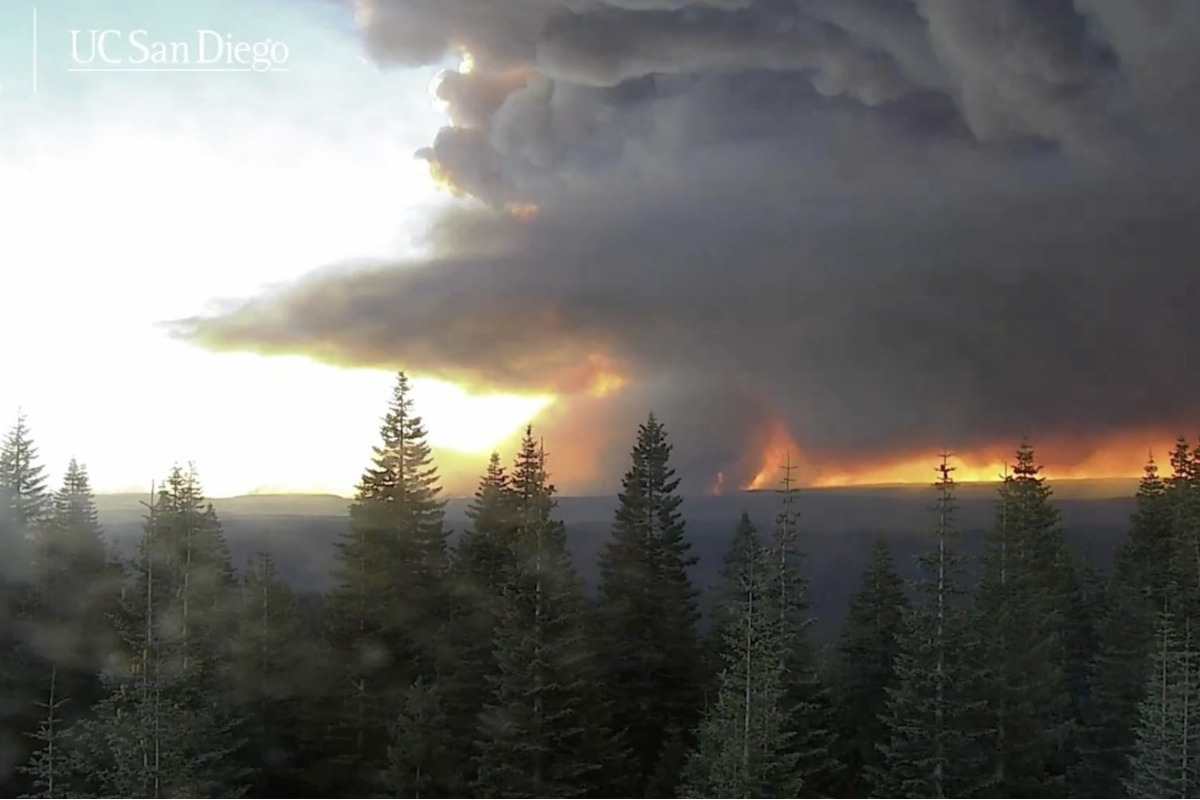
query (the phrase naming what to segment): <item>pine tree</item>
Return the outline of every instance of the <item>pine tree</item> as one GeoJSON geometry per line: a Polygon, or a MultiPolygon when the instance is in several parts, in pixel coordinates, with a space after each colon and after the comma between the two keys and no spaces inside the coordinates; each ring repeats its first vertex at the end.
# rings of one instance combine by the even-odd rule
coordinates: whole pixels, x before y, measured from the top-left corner
{"type": "Polygon", "coordinates": [[[72,458],[61,488],[54,496],[52,514],[35,534],[28,614],[34,650],[45,667],[39,672],[54,675],[61,695],[72,697],[74,710],[83,711],[98,697],[98,674],[105,656],[118,644],[112,632],[110,618],[116,611],[123,575],[108,559],[86,470],[72,458]]]}
{"type": "Polygon", "coordinates": [[[827,686],[823,685],[810,631],[815,621],[809,610],[807,581],[803,574],[804,554],[799,546],[800,527],[799,492],[792,474],[795,469],[789,454],[781,470],[781,505],[775,521],[769,548],[771,570],[769,574],[768,595],[782,633],[781,678],[789,744],[796,756],[801,789],[805,796],[822,796],[834,787],[842,768],[835,755],[834,705],[827,686]]]}
{"type": "Polygon", "coordinates": [[[936,484],[934,547],[919,557],[919,577],[915,585],[915,596],[899,632],[899,651],[895,663],[895,684],[887,688],[888,699],[881,720],[885,733],[878,745],[882,758],[879,766],[867,773],[874,797],[970,797],[985,780],[975,751],[979,732],[976,718],[983,710],[972,685],[979,664],[972,657],[974,649],[962,582],[962,559],[955,551],[955,488],[948,454],[943,455],[936,484]]]}
{"type": "Polygon", "coordinates": [[[876,746],[884,741],[886,732],[883,720],[890,692],[897,684],[897,661],[900,650],[899,636],[906,614],[907,601],[902,581],[896,572],[890,549],[884,539],[878,537],[873,544],[860,588],[851,601],[849,612],[838,647],[838,661],[835,682],[838,700],[839,753],[848,781],[844,790],[853,796],[865,796],[869,790],[868,774],[878,771],[883,756],[876,746]]]}
{"type": "Polygon", "coordinates": [[[699,654],[695,628],[698,617],[695,593],[688,578],[688,568],[695,563],[684,537],[684,525],[679,509],[678,480],[669,464],[671,449],[664,428],[653,415],[641,427],[632,455],[632,465],[624,477],[611,537],[600,557],[600,623],[602,627],[602,663],[607,668],[603,683],[611,703],[616,729],[626,731],[626,744],[634,760],[631,771],[635,791],[662,796],[671,793],[675,777],[658,770],[663,751],[674,730],[689,730],[698,716],[700,694],[698,668],[699,654]],[[652,780],[658,774],[665,783],[652,780]]]}
{"type": "Polygon", "coordinates": [[[374,785],[385,766],[388,728],[399,714],[402,692],[419,676],[433,679],[448,605],[444,600],[443,585],[446,569],[446,537],[437,471],[433,465],[422,419],[415,413],[409,381],[401,371],[380,431],[381,443],[375,447],[373,463],[363,474],[351,512],[351,527],[338,544],[335,586],[330,596],[331,643],[347,667],[339,682],[344,695],[344,718],[338,729],[351,763],[360,774],[356,781],[374,785]]]}
{"type": "Polygon", "coordinates": [[[1039,796],[1064,792],[1067,772],[1074,768],[1073,738],[1078,719],[1074,682],[1084,673],[1072,636],[1079,590],[1072,560],[1051,495],[1028,443],[1021,443],[1013,473],[1000,485],[996,527],[989,538],[977,598],[979,626],[988,650],[985,657],[988,704],[993,726],[990,748],[995,774],[995,790],[1005,796],[1039,796]]]}
{"type": "Polygon", "coordinates": [[[1153,633],[1158,615],[1165,611],[1178,583],[1171,509],[1164,484],[1152,457],[1147,463],[1136,497],[1136,506],[1128,539],[1116,553],[1114,572],[1098,631],[1098,651],[1089,669],[1089,693],[1085,707],[1085,727],[1081,734],[1082,760],[1074,781],[1082,796],[1113,796],[1120,793],[1129,777],[1129,758],[1136,741],[1134,728],[1147,683],[1146,668],[1153,645],[1153,633]]]}
{"type": "Polygon", "coordinates": [[[253,776],[251,789],[257,793],[284,793],[287,785],[302,786],[299,758],[301,748],[303,671],[316,667],[317,649],[304,638],[296,613],[294,593],[278,572],[270,555],[262,554],[247,566],[239,593],[238,630],[234,646],[232,699],[239,705],[244,723],[241,729],[246,745],[238,755],[253,776]]]}
{"type": "MultiPolygon", "coordinates": [[[[473,754],[479,717],[489,693],[488,675],[494,675],[496,668],[492,650],[498,611],[502,605],[502,590],[513,567],[512,553],[516,531],[514,516],[515,499],[510,480],[498,453],[492,452],[486,472],[466,513],[472,524],[456,542],[452,559],[450,593],[451,611],[448,651],[450,663],[444,670],[443,694],[446,717],[453,733],[451,746],[462,764],[473,764],[473,754]]],[[[475,776],[466,774],[468,784],[475,776]]]]}
{"type": "Polygon", "coordinates": [[[388,750],[388,768],[385,778],[389,796],[421,798],[432,797],[454,797],[460,790],[459,762],[454,758],[450,733],[441,693],[435,684],[426,684],[423,678],[419,678],[404,694],[400,714],[392,727],[390,744],[388,750]]]}
{"type": "Polygon", "coordinates": [[[763,545],[747,515],[743,514],[726,561],[728,568],[722,594],[728,604],[723,611],[721,656],[723,662],[715,702],[708,708],[700,724],[698,742],[685,767],[682,782],[684,797],[766,797],[797,796],[804,784],[797,767],[798,754],[791,746],[788,715],[785,705],[785,664],[787,652],[787,634],[772,589],[777,565],[770,550],[763,545]]]}
{"type": "Polygon", "coordinates": [[[32,778],[34,793],[28,796],[51,798],[65,796],[79,796],[71,792],[68,781],[68,768],[64,761],[64,745],[69,742],[69,732],[64,730],[64,721],[58,712],[69,699],[64,697],[58,692],[56,667],[52,666],[47,700],[38,702],[39,708],[44,712],[37,730],[30,736],[37,744],[29,762],[21,767],[21,771],[32,778]]]}
{"type": "Polygon", "coordinates": [[[735,613],[738,596],[739,576],[743,574],[746,566],[744,560],[748,554],[756,551],[751,539],[758,540],[757,530],[747,514],[743,513],[735,529],[733,541],[725,554],[719,574],[719,581],[709,593],[710,625],[703,642],[703,653],[706,684],[711,682],[715,687],[717,677],[724,668],[723,650],[728,626],[735,623],[735,613]]]}
{"type": "Polygon", "coordinates": [[[52,510],[52,500],[47,489],[43,466],[38,462],[38,450],[32,439],[25,415],[21,412],[0,448],[0,499],[3,503],[3,511],[8,523],[18,535],[32,536],[49,517],[52,510]]]}
{"type": "Polygon", "coordinates": [[[208,510],[197,511],[200,493],[194,474],[187,476],[175,468],[162,495],[152,495],[140,548],[135,588],[124,595],[125,609],[118,619],[125,647],[111,656],[102,675],[105,694],[90,716],[73,726],[70,768],[76,780],[100,796],[149,797],[236,796],[242,791],[242,772],[230,758],[241,744],[237,732],[241,722],[226,702],[220,667],[223,651],[211,634],[231,606],[206,596],[207,580],[195,575],[232,571],[219,558],[225,546],[208,510]]]}
{"type": "Polygon", "coordinates": [[[1155,646],[1151,655],[1144,701],[1140,705],[1135,744],[1130,762],[1130,775],[1126,782],[1129,797],[1160,798],[1185,798],[1195,796],[1200,788],[1200,730],[1196,727],[1200,718],[1200,687],[1197,680],[1200,660],[1189,619],[1178,620],[1165,611],[1159,618],[1155,646]]]}
{"type": "Polygon", "coordinates": [[[477,794],[487,797],[561,797],[582,795],[599,781],[598,770],[604,762],[595,735],[599,720],[593,688],[596,675],[593,656],[587,640],[587,602],[565,546],[566,528],[552,517],[554,488],[548,483],[544,453],[527,430],[513,475],[514,511],[517,527],[513,547],[513,566],[506,577],[494,641],[495,674],[489,678],[493,693],[480,719],[477,794]]]}

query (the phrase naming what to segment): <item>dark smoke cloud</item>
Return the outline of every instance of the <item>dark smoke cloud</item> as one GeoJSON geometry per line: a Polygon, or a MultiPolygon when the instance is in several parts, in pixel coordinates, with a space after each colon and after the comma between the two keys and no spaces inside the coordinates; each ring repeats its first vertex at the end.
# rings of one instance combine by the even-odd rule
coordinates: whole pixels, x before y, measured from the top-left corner
{"type": "Polygon", "coordinates": [[[765,422],[781,417],[814,466],[948,445],[964,449],[1030,433],[1097,437],[1133,428],[1189,426],[1199,409],[1200,382],[1187,367],[1199,343],[1200,282],[1193,278],[1200,246],[1200,5],[1192,0],[988,0],[736,0],[688,3],[671,0],[374,0],[364,4],[367,38],[376,56],[407,64],[432,63],[459,45],[476,55],[479,73],[448,76],[441,91],[455,121],[423,155],[457,188],[493,206],[531,202],[542,209],[534,220],[463,207],[430,231],[428,260],[318,274],[217,316],[186,321],[178,333],[211,348],[309,354],[331,362],[395,367],[511,389],[551,389],[570,396],[548,421],[551,430],[600,430],[596,468],[619,466],[628,438],[607,434],[655,409],[680,432],[680,462],[695,480],[743,482],[756,472],[765,422]],[[588,395],[600,363],[611,363],[631,381],[623,392],[602,401],[588,395]]]}

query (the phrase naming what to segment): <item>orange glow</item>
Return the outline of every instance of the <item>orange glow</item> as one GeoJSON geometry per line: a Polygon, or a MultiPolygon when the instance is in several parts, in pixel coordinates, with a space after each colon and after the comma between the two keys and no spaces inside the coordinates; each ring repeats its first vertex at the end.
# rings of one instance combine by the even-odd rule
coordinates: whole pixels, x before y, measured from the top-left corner
{"type": "Polygon", "coordinates": [[[608,397],[618,392],[626,386],[628,382],[627,378],[620,374],[613,363],[608,357],[601,355],[593,355],[589,358],[589,362],[593,368],[592,376],[588,386],[588,392],[592,397],[599,398],[608,397]]]}
{"type": "MultiPolygon", "coordinates": [[[[1043,465],[1043,475],[1052,479],[1138,478],[1141,474],[1148,456],[1153,451],[1163,463],[1176,437],[1159,432],[1135,431],[1116,435],[1100,442],[1090,442],[1080,437],[1054,436],[1032,441],[1038,462],[1043,465]]],[[[812,483],[819,487],[835,487],[892,484],[930,483],[935,479],[936,449],[931,447],[928,454],[908,456],[861,467],[839,467],[823,470],[812,483]]],[[[953,456],[948,461],[956,468],[955,479],[960,482],[992,482],[1000,480],[1007,463],[1011,465],[1018,442],[983,447],[953,456]]]]}
{"type": "MultiPolygon", "coordinates": [[[[931,451],[931,455],[908,458],[877,467],[822,473],[812,482],[815,487],[836,487],[899,484],[932,483],[935,476],[937,460],[931,451]]],[[[1005,470],[1005,464],[1002,460],[991,461],[989,455],[981,457],[969,456],[965,459],[955,455],[948,459],[949,465],[955,469],[954,477],[957,482],[986,482],[999,480],[1005,470]]]]}
{"type": "Polygon", "coordinates": [[[529,220],[535,218],[539,212],[539,207],[533,204],[507,203],[505,207],[509,214],[517,219],[524,220],[529,220]]]}
{"type": "Polygon", "coordinates": [[[774,486],[780,481],[785,465],[797,466],[797,456],[801,451],[792,438],[785,423],[777,418],[770,426],[765,446],[762,452],[759,470],[746,488],[750,490],[759,490],[774,486]]]}

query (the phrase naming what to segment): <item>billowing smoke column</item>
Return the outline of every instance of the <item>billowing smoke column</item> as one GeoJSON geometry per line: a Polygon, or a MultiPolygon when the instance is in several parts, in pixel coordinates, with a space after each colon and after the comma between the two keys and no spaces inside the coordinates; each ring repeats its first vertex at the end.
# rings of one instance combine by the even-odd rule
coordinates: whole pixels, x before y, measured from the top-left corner
{"type": "Polygon", "coordinates": [[[810,473],[948,446],[967,451],[1025,435],[1091,441],[1139,430],[1191,431],[1200,418],[1200,324],[1200,3],[1190,0],[557,0],[363,0],[359,16],[371,54],[402,66],[437,63],[452,51],[471,53],[473,71],[447,74],[439,89],[452,122],[422,154],[440,178],[486,205],[465,206],[438,222],[426,261],[318,274],[225,314],[181,323],[179,334],[212,348],[305,354],[342,364],[396,366],[497,388],[554,390],[565,396],[545,432],[588,430],[589,461],[600,471],[619,464],[635,421],[653,407],[676,435],[681,470],[696,490],[753,482],[781,428],[799,446],[810,473]]]}

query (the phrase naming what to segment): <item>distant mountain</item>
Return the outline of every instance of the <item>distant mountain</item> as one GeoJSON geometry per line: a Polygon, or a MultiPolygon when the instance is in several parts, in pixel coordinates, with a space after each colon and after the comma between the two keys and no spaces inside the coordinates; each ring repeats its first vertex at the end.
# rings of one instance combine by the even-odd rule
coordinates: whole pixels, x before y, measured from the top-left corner
{"type": "MultiPolygon", "coordinates": [[[[903,485],[802,490],[800,499],[802,546],[807,554],[813,609],[824,637],[832,636],[859,581],[871,539],[881,535],[891,543],[899,568],[911,576],[914,559],[930,529],[933,492],[929,487],[903,485]]],[[[255,495],[214,499],[237,567],[261,552],[271,552],[283,573],[299,588],[318,592],[328,588],[336,538],[346,529],[349,499],[330,495],[255,495]]],[[[1055,496],[1069,536],[1089,563],[1103,568],[1127,529],[1137,482],[1130,480],[1055,481],[1055,496]]],[[[718,569],[740,513],[747,512],[764,533],[771,529],[780,498],[772,491],[686,498],[683,507],[693,552],[700,559],[692,574],[696,587],[704,591],[716,582],[718,569]]],[[[591,588],[597,576],[597,558],[609,533],[616,497],[560,497],[557,511],[568,527],[568,542],[581,573],[591,588]]],[[[130,556],[139,537],[146,496],[133,495],[99,495],[96,502],[107,534],[118,550],[130,556]]],[[[996,484],[966,484],[960,486],[958,523],[966,550],[977,550],[982,532],[992,524],[996,484]]],[[[451,498],[447,506],[447,525],[454,531],[467,527],[467,498],[451,498]]]]}

